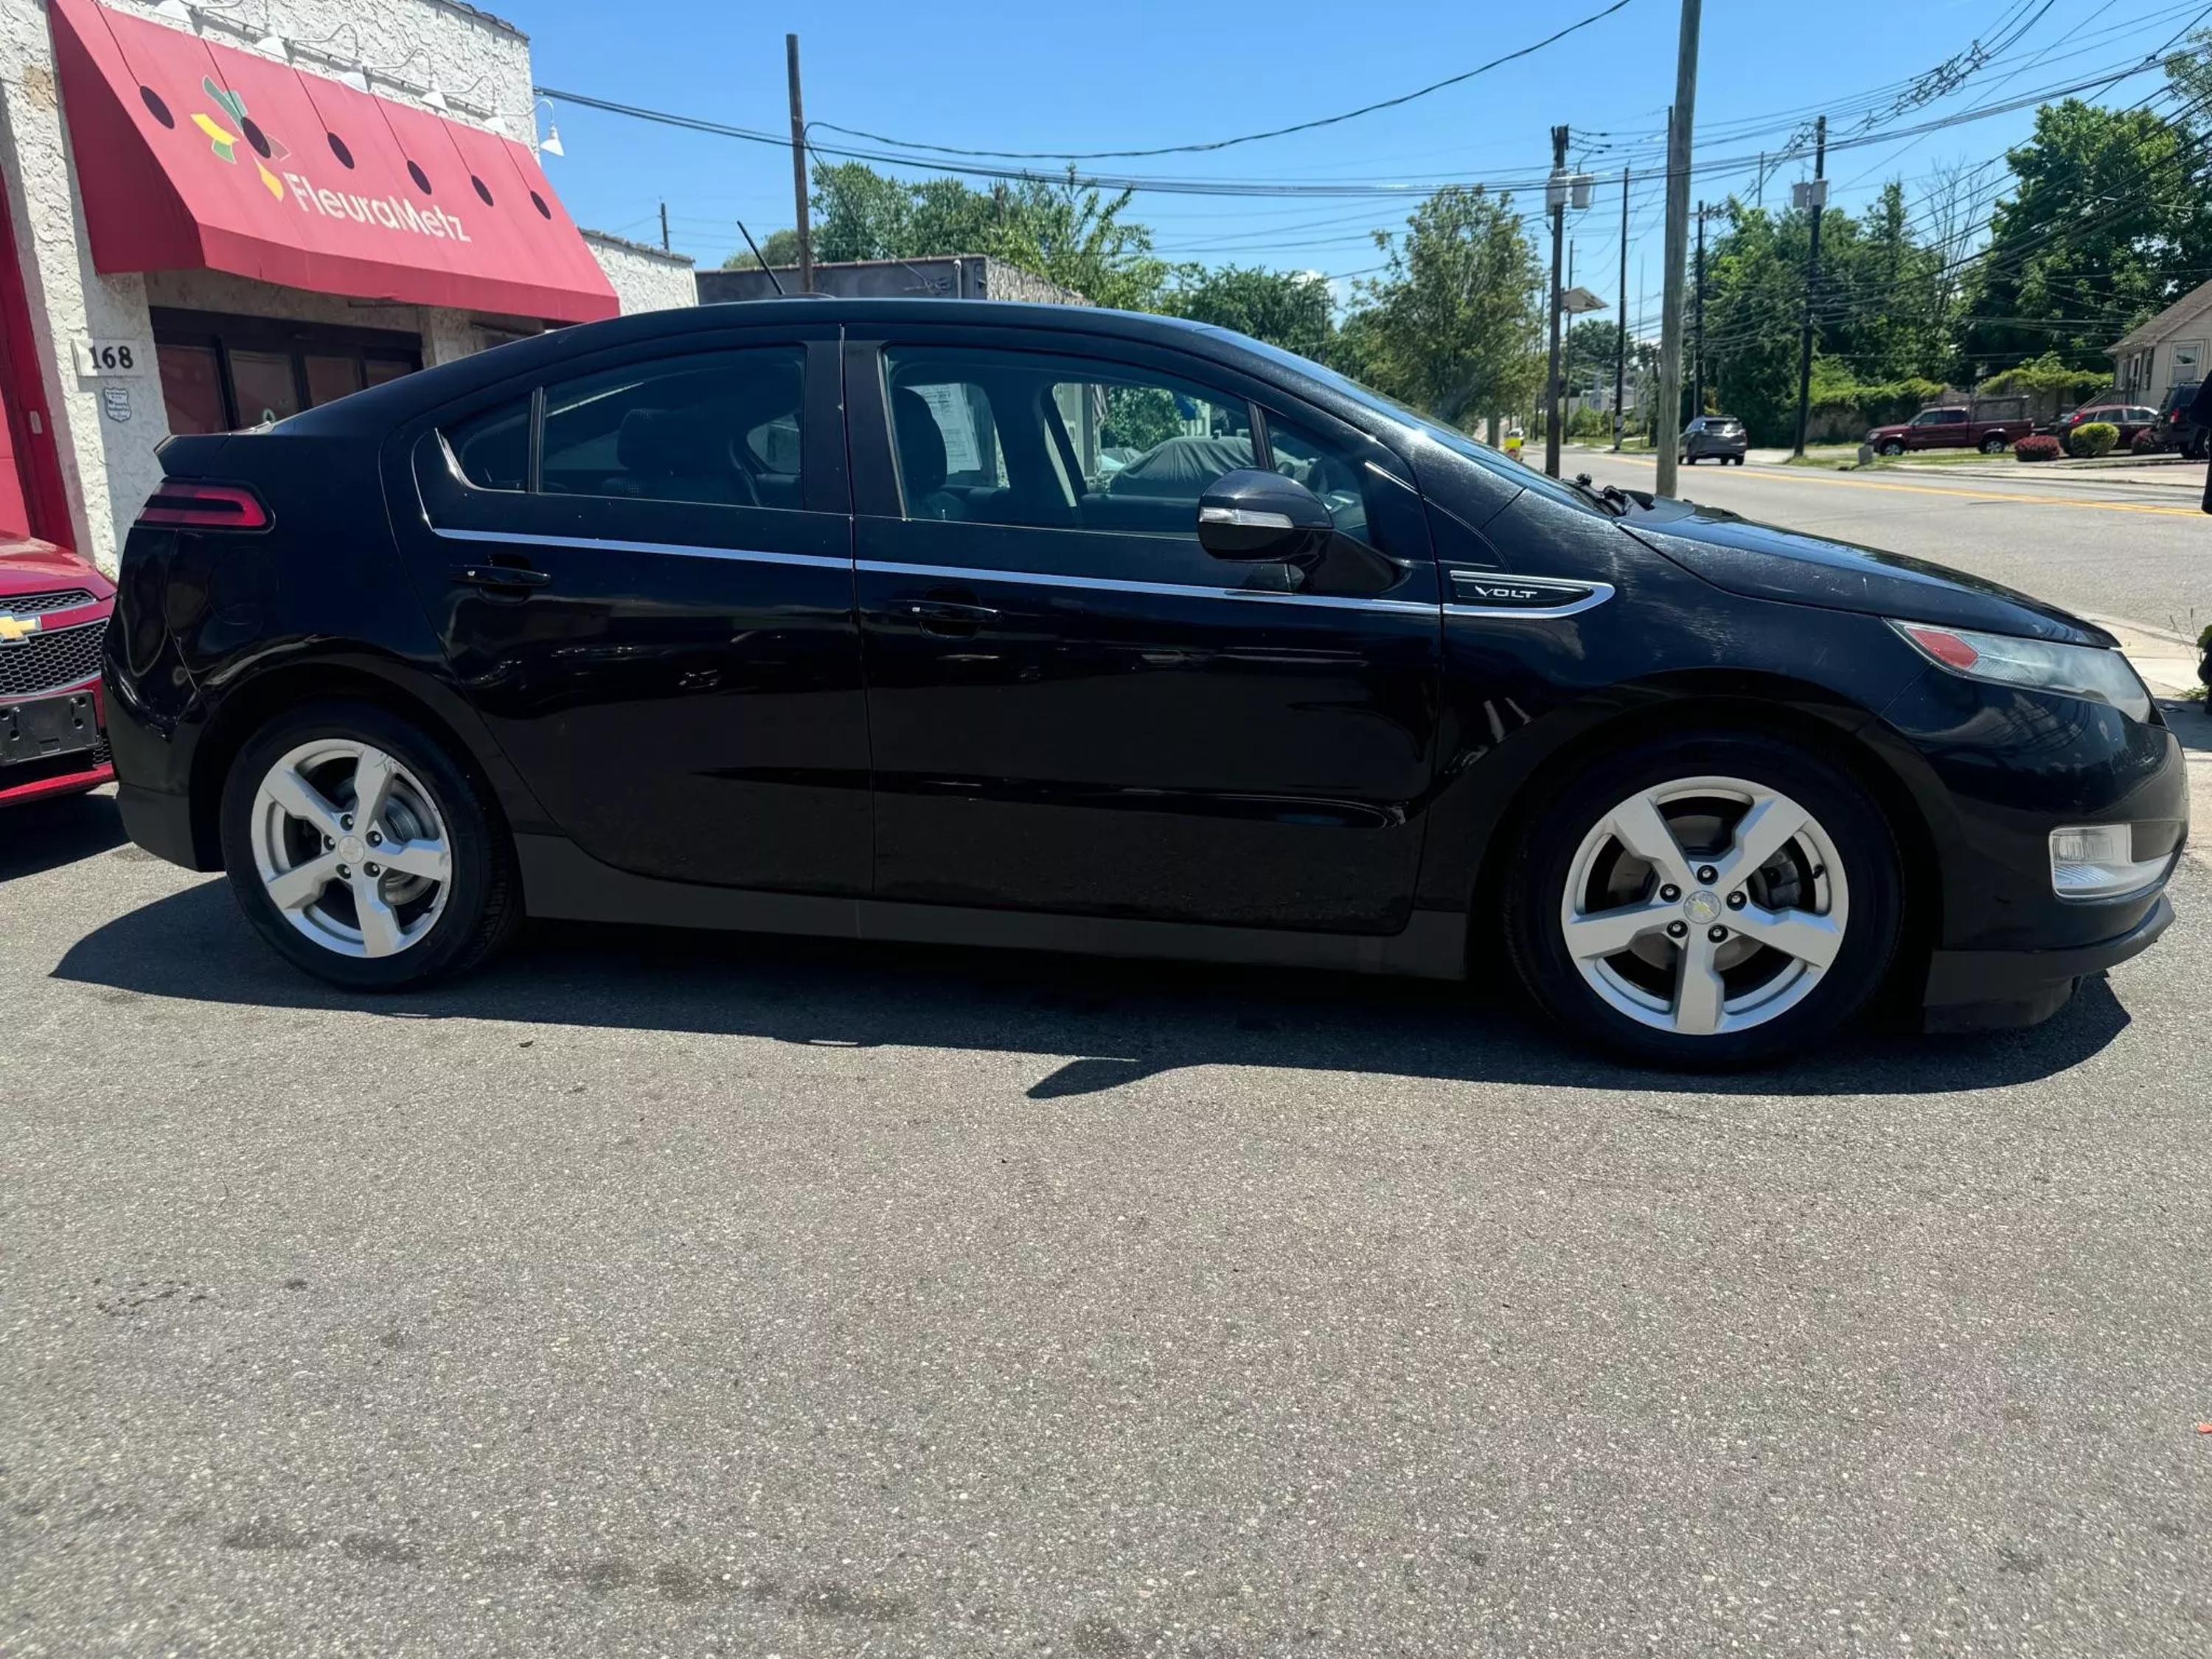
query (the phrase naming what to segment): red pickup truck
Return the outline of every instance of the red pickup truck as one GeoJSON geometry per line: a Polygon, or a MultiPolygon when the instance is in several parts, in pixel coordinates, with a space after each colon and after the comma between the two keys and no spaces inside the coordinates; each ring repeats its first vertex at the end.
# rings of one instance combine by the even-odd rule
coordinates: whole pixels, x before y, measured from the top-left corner
{"type": "Polygon", "coordinates": [[[1908,422],[1875,428],[1868,434],[1864,442],[1877,453],[1893,456],[1911,450],[1942,448],[1976,448],[1990,454],[2002,452],[2033,431],[2033,422],[2025,418],[1998,420],[1978,419],[1971,409],[1954,406],[1923,410],[1908,422]]]}

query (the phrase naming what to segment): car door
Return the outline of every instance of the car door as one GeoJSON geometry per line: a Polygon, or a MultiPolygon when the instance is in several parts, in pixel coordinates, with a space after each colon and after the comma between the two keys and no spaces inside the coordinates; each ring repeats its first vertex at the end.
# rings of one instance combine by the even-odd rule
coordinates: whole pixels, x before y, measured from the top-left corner
{"type": "Polygon", "coordinates": [[[1437,729],[1441,615],[1425,520],[1404,464],[1378,442],[1281,399],[1260,405],[1261,387],[1198,359],[1080,335],[1019,334],[910,327],[848,344],[859,602],[875,763],[878,898],[1187,921],[1376,933],[1398,931],[1409,915],[1437,729]],[[1198,545],[1197,497],[1215,477],[1243,466],[1291,471],[1328,501],[1341,532],[1310,578],[1279,563],[1221,562],[1198,545]]]}
{"type": "Polygon", "coordinates": [[[866,715],[851,587],[851,547],[836,329],[697,336],[581,360],[544,381],[489,392],[408,434],[389,460],[420,509],[395,514],[413,580],[460,685],[557,828],[595,859],[641,874],[741,887],[864,895],[871,876],[866,715]]]}

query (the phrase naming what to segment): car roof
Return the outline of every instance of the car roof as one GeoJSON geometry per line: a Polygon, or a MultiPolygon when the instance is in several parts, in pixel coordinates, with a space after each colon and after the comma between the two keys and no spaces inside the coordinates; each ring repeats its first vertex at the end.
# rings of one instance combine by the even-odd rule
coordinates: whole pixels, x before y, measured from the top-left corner
{"type": "Polygon", "coordinates": [[[975,328],[1013,335],[1027,330],[1091,335],[1119,343],[1155,344],[1215,360],[1272,382],[1299,378],[1295,365],[1230,330],[1181,319],[1101,307],[1003,301],[824,296],[787,296],[663,309],[553,330],[410,374],[301,413],[281,423],[287,431],[307,434],[381,430],[428,410],[516,378],[556,372],[570,361],[610,349],[754,327],[892,325],[925,322],[939,327],[975,328]]]}

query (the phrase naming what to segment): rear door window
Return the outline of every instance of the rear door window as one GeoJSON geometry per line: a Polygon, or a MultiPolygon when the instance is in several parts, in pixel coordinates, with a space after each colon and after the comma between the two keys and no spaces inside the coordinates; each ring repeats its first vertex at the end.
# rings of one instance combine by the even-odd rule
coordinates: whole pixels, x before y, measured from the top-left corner
{"type": "Polygon", "coordinates": [[[794,509],[802,505],[799,429],[804,389],[804,349],[795,344],[714,352],[634,364],[545,387],[538,486],[544,493],[794,509]]]}
{"type": "Polygon", "coordinates": [[[464,478],[480,489],[517,491],[526,489],[530,441],[531,398],[526,396],[468,418],[446,431],[446,441],[464,478]]]}

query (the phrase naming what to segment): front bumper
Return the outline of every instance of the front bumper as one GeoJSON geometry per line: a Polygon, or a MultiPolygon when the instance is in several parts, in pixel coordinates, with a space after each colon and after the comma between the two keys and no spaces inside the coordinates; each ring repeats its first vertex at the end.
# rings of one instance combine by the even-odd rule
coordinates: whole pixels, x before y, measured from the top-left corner
{"type": "Polygon", "coordinates": [[[2038,951],[1937,951],[1932,954],[1923,998],[1925,1026],[1931,1030],[1987,1030],[2033,1024],[2057,1012],[2069,999],[2081,977],[2108,969],[2144,951],[2165,932],[2174,918],[2171,901],[2161,889],[2143,917],[2124,933],[2093,945],[2038,951]]]}
{"type": "Polygon", "coordinates": [[[1931,669],[1886,708],[1878,746],[1901,736],[1910,752],[1893,751],[1919,798],[1932,839],[1941,894],[1922,1000],[1931,1028],[1959,1029],[2032,1024],[2063,1006],[2080,977],[2105,970],[2148,948],[2172,921],[2164,889],[2187,837],[2189,806],[2185,759],[2175,735],[2160,722],[2135,720],[2100,702],[2025,689],[1997,686],[1931,669]],[[2049,835],[2062,825],[2125,823],[2154,838],[2136,856],[2166,859],[2160,879],[2134,893],[2106,900],[2063,896],[2054,890],[2049,835]]]}
{"type": "Polygon", "coordinates": [[[110,753],[106,701],[100,682],[96,681],[0,700],[9,704],[90,692],[100,738],[94,747],[48,758],[36,757],[0,763],[0,808],[83,793],[111,782],[114,775],[110,753]]]}

